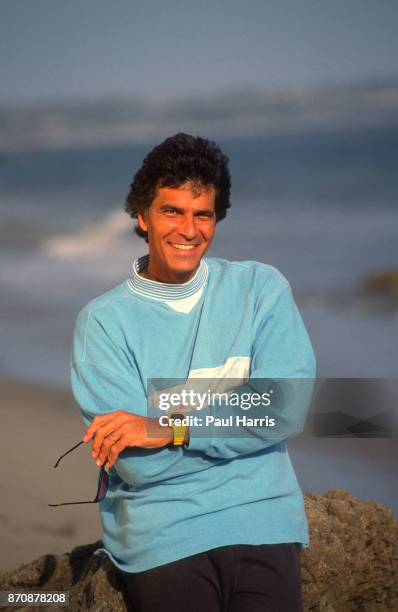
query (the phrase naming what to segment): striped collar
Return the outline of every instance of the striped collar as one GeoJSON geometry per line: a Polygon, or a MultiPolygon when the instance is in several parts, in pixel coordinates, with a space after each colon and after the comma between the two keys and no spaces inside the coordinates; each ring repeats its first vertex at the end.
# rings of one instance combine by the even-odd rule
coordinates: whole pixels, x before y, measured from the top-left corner
{"type": "Polygon", "coordinates": [[[167,301],[180,300],[191,296],[201,289],[204,285],[208,276],[208,267],[204,259],[201,260],[199,267],[193,278],[187,282],[182,284],[164,283],[144,278],[138,273],[147,267],[149,260],[149,255],[144,255],[134,260],[133,267],[133,275],[128,281],[128,285],[131,290],[143,296],[163,301],[167,301]]]}

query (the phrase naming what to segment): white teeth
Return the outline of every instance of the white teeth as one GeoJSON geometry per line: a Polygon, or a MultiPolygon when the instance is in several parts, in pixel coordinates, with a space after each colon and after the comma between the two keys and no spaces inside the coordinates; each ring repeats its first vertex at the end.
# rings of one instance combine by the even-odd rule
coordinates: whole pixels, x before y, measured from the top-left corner
{"type": "Polygon", "coordinates": [[[190,250],[196,247],[194,246],[196,245],[190,245],[178,244],[174,244],[173,242],[172,246],[178,249],[185,250],[190,250]]]}

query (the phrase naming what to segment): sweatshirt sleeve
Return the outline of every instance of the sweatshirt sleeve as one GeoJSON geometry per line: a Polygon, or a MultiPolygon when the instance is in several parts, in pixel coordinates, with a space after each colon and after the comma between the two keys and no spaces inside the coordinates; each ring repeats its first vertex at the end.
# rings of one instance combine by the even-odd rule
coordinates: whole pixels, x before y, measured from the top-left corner
{"type": "MultiPolygon", "coordinates": [[[[112,327],[114,322],[102,320],[84,309],[78,316],[75,328],[71,365],[71,384],[74,397],[77,403],[86,426],[90,424],[95,416],[122,409],[143,416],[147,416],[147,398],[136,367],[117,340],[117,331],[112,327]]],[[[174,477],[207,469],[218,461],[199,452],[189,452],[185,449],[174,447],[166,447],[159,449],[147,449],[133,447],[124,450],[110,470],[110,474],[116,475],[129,485],[139,487],[148,485],[174,477]]]]}
{"type": "Polygon", "coordinates": [[[247,400],[255,394],[270,393],[269,397],[271,401],[268,407],[252,405],[244,412],[239,404],[232,406],[225,402],[212,406],[208,406],[199,413],[203,420],[208,416],[218,419],[232,416],[235,422],[235,417],[247,417],[249,425],[235,426],[228,438],[224,434],[223,429],[211,422],[206,428],[206,437],[203,427],[190,426],[190,435],[189,448],[215,458],[231,459],[264,449],[299,433],[303,430],[313,388],[315,373],[315,357],[303,322],[293,298],[289,283],[284,281],[277,291],[277,295],[270,309],[268,300],[260,300],[259,311],[257,317],[258,322],[254,329],[250,377],[248,381],[232,390],[236,397],[247,400]],[[266,416],[275,421],[275,427],[256,425],[262,421],[254,421],[266,416]]]}

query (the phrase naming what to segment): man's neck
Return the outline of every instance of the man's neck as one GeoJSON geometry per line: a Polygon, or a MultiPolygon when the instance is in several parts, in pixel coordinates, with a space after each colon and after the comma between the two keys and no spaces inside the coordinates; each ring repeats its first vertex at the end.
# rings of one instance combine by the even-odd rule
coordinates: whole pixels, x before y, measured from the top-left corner
{"type": "Polygon", "coordinates": [[[192,279],[195,275],[197,271],[196,270],[188,276],[186,275],[181,275],[181,277],[174,280],[168,279],[166,280],[151,272],[150,269],[150,265],[139,272],[140,276],[149,280],[150,280],[162,283],[173,284],[183,284],[187,282],[192,279]]]}

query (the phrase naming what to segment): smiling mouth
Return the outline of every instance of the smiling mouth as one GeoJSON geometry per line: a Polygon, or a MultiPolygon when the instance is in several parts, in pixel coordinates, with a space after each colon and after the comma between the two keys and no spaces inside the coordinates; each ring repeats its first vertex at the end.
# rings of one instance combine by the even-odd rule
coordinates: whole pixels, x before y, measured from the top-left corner
{"type": "Polygon", "coordinates": [[[176,249],[182,251],[190,251],[198,247],[199,245],[200,244],[189,245],[185,244],[173,243],[168,243],[176,249]]]}

